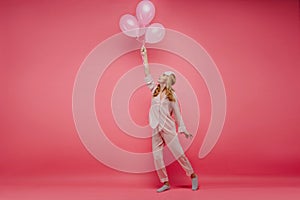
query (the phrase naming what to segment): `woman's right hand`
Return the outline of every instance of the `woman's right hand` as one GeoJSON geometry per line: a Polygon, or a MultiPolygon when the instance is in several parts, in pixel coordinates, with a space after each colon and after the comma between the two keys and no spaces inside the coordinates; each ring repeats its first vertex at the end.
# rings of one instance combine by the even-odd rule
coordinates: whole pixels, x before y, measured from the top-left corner
{"type": "Polygon", "coordinates": [[[145,46],[143,45],[141,48],[141,56],[143,57],[147,55],[147,50],[145,46]]]}

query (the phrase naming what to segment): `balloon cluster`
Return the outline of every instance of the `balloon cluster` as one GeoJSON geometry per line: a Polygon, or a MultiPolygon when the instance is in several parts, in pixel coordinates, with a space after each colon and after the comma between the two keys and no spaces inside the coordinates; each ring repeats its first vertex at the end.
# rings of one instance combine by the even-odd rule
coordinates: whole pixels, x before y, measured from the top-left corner
{"type": "Polygon", "coordinates": [[[140,41],[141,37],[143,43],[155,43],[160,42],[163,38],[165,34],[165,30],[163,25],[159,23],[155,23],[151,24],[150,23],[153,19],[155,15],[155,8],[152,2],[148,0],[143,0],[137,5],[136,10],[136,17],[130,14],[126,14],[121,17],[119,22],[120,28],[125,35],[136,38],[140,41]]]}

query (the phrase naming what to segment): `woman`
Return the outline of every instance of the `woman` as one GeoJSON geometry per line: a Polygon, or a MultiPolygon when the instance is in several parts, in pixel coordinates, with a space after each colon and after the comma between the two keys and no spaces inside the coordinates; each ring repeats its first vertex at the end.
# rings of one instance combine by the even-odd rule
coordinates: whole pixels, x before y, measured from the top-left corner
{"type": "Polygon", "coordinates": [[[153,130],[152,137],[152,147],[154,162],[158,176],[163,185],[157,192],[162,192],[170,189],[170,186],[166,170],[163,159],[163,146],[167,145],[186,173],[187,176],[191,177],[192,183],[192,190],[198,190],[198,177],[195,173],[179,142],[176,129],[175,123],[171,115],[173,112],[175,116],[175,120],[178,125],[178,132],[184,134],[187,138],[191,138],[192,136],[186,129],[182,119],[176,95],[172,87],[176,81],[175,73],[170,71],[162,73],[158,80],[158,84],[155,84],[151,75],[148,63],[147,52],[145,46],[142,46],[141,53],[143,60],[145,75],[145,81],[152,94],[152,100],[149,115],[149,121],[150,125],[153,130]]]}

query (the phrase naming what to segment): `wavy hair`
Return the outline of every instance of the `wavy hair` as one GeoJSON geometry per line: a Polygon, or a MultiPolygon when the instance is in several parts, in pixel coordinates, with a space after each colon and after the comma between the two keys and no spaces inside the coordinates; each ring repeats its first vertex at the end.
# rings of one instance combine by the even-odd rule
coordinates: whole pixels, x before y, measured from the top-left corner
{"type": "MultiPolygon", "coordinates": [[[[174,74],[171,74],[169,77],[170,81],[168,81],[166,86],[162,92],[166,92],[165,93],[169,101],[173,101],[174,102],[176,101],[174,95],[173,96],[174,88],[173,90],[172,85],[174,85],[176,81],[176,78],[174,74]]],[[[158,84],[154,92],[153,93],[153,97],[155,97],[159,94],[161,89],[161,85],[159,84],[158,84]]]]}

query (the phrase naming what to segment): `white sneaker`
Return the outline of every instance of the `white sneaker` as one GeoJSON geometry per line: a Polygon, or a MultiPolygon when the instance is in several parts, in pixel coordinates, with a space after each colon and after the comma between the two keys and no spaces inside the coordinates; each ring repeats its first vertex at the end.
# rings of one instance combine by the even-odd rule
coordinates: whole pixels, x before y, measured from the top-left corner
{"type": "Polygon", "coordinates": [[[160,192],[159,193],[170,189],[170,186],[165,184],[160,188],[156,190],[158,191],[156,192],[160,192]]]}
{"type": "Polygon", "coordinates": [[[197,176],[193,178],[192,179],[192,189],[193,191],[198,190],[198,176],[197,176]]]}

